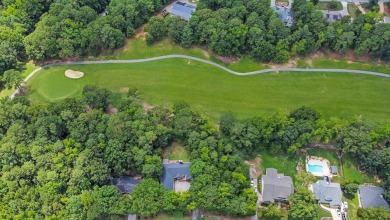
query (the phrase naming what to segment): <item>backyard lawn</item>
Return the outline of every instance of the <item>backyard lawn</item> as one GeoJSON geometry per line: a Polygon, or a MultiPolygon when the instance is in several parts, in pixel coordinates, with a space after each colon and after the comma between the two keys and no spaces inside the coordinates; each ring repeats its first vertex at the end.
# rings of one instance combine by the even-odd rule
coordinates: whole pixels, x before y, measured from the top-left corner
{"type": "Polygon", "coordinates": [[[80,95],[83,87],[89,83],[109,89],[115,93],[122,94],[129,88],[136,88],[140,90],[146,102],[152,105],[170,104],[181,99],[185,101],[214,120],[218,120],[221,114],[231,110],[240,119],[247,118],[262,114],[271,113],[280,108],[291,110],[303,105],[311,107],[319,111],[323,116],[328,117],[336,116],[346,118],[361,114],[362,118],[383,121],[390,121],[390,100],[388,96],[390,92],[390,79],[376,76],[329,73],[305,73],[295,72],[271,73],[249,76],[235,76],[210,65],[184,59],[169,59],[145,63],[84,65],[51,67],[40,72],[26,84],[31,87],[31,100],[41,102],[57,101],[66,98],[80,95]],[[84,72],[85,76],[78,80],[66,78],[63,72],[67,69],[72,69],[84,72]]]}
{"type": "Polygon", "coordinates": [[[318,2],[317,7],[316,5],[317,9],[322,10],[328,10],[339,11],[343,9],[343,7],[341,3],[339,2],[318,2]],[[335,6],[333,7],[332,8],[332,3],[335,6]]]}
{"type": "MultiPolygon", "coordinates": [[[[374,179],[359,171],[357,166],[355,162],[351,157],[345,156],[344,156],[342,160],[343,170],[343,174],[338,174],[341,176],[346,180],[354,180],[361,184],[364,183],[375,183],[374,179]]],[[[341,172],[339,161],[337,156],[334,150],[318,149],[310,149],[308,152],[309,155],[316,156],[324,157],[324,158],[328,159],[332,166],[333,165],[337,165],[338,167],[339,172],[341,172]]],[[[339,182],[342,180],[338,178],[333,178],[335,182],[339,182]]]]}
{"type": "Polygon", "coordinates": [[[323,217],[331,217],[331,213],[327,212],[322,209],[317,205],[316,207],[317,217],[314,219],[319,220],[323,217]]]}
{"type": "Polygon", "coordinates": [[[351,179],[356,181],[360,184],[367,183],[374,183],[376,182],[375,179],[374,179],[359,171],[356,165],[356,163],[354,159],[349,156],[345,157],[344,157],[342,161],[343,165],[344,177],[346,180],[351,180],[351,179]]]}
{"type": "Polygon", "coordinates": [[[294,180],[294,177],[296,173],[297,162],[297,158],[289,158],[288,156],[279,154],[275,155],[271,155],[270,153],[266,151],[262,151],[261,153],[260,151],[261,164],[262,174],[265,174],[266,168],[273,168],[277,169],[278,173],[283,173],[284,175],[292,177],[294,180]]]}
{"type": "Polygon", "coordinates": [[[183,160],[184,162],[188,162],[190,161],[189,156],[185,148],[182,146],[176,143],[174,144],[173,144],[169,147],[168,148],[167,158],[170,160],[183,160]]]}

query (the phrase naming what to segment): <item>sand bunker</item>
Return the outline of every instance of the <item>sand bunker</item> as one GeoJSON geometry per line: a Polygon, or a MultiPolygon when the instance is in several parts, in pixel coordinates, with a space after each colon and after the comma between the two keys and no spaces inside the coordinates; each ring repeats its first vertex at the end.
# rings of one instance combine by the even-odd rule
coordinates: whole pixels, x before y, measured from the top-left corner
{"type": "Polygon", "coordinates": [[[65,75],[69,78],[76,79],[80,78],[84,76],[84,73],[79,71],[76,71],[69,69],[65,71],[65,75]]]}

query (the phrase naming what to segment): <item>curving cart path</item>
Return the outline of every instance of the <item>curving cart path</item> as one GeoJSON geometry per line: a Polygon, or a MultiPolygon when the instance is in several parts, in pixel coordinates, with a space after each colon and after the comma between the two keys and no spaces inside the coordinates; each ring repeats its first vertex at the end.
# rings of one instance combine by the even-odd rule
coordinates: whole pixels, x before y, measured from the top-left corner
{"type": "MultiPolygon", "coordinates": [[[[59,66],[80,65],[103,64],[118,64],[139,63],[148,62],[166,59],[179,58],[192,60],[197,61],[211,65],[221,69],[229,73],[239,76],[246,76],[266,73],[273,72],[283,72],[287,71],[292,72],[316,72],[339,73],[347,73],[360,74],[371,75],[390,78],[390,74],[381,73],[377,72],[360,70],[342,69],[336,69],[304,68],[279,68],[267,69],[249,72],[242,73],[234,71],[214,62],[207,60],[195,57],[184,55],[178,55],[168,55],[149,58],[142,59],[122,60],[109,60],[87,61],[78,61],[62,62],[50,64],[41,67],[35,70],[28,75],[24,80],[21,85],[24,85],[30,78],[43,69],[53,66],[59,66]]],[[[11,100],[19,92],[19,88],[10,96],[11,100]]]]}

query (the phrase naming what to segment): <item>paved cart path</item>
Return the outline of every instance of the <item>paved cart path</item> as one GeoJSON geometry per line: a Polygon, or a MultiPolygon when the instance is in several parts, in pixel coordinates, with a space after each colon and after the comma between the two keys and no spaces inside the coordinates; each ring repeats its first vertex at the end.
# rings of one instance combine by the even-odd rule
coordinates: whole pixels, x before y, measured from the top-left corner
{"type": "MultiPolygon", "coordinates": [[[[105,64],[120,64],[139,63],[155,61],[159,60],[177,58],[193,60],[211,65],[221,69],[229,73],[239,76],[247,76],[251,75],[262,74],[272,72],[315,72],[338,73],[344,73],[361,74],[377,76],[390,78],[390,74],[381,73],[379,72],[359,70],[345,69],[335,69],[331,68],[327,69],[321,68],[278,68],[266,69],[248,72],[243,73],[232,70],[217,63],[207,60],[195,57],[184,55],[167,55],[163,56],[142,59],[122,60],[109,60],[87,61],[76,61],[62,62],[50,64],[41,67],[35,70],[28,75],[24,80],[22,84],[23,85],[33,76],[37,73],[43,69],[54,66],[63,66],[82,65],[105,64]]],[[[19,91],[19,88],[10,96],[11,100],[19,91]]]]}

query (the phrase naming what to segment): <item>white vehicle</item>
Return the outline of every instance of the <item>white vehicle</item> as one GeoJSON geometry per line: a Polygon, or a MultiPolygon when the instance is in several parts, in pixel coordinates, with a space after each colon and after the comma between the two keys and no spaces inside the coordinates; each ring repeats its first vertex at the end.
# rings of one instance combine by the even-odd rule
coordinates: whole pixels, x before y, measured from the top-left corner
{"type": "Polygon", "coordinates": [[[339,209],[337,211],[337,216],[341,217],[341,213],[339,209]]]}

